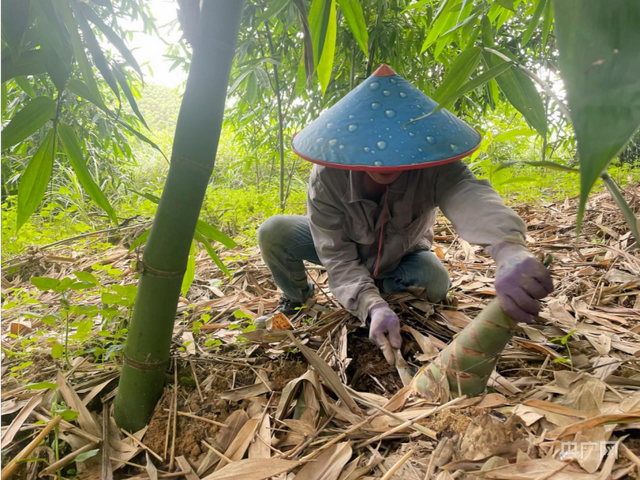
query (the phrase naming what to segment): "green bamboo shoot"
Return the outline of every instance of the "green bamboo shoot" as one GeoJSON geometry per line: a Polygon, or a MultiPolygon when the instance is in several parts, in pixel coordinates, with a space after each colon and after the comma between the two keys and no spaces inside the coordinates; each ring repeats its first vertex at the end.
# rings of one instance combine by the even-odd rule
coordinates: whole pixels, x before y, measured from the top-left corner
{"type": "Polygon", "coordinates": [[[125,349],[123,366],[115,404],[114,416],[119,427],[134,431],[143,427],[149,419],[162,392],[166,370],[169,360],[173,328],[182,281],[186,268],[189,251],[209,179],[212,173],[222,125],[226,94],[244,2],[240,0],[206,0],[199,14],[198,31],[189,35],[193,40],[193,57],[175,133],[169,173],[140,267],[141,274],[133,316],[125,349]]]}
{"type": "Polygon", "coordinates": [[[517,322],[505,314],[500,305],[498,300],[494,299],[487,306],[440,354],[431,364],[420,370],[414,379],[414,388],[421,394],[433,400],[443,400],[450,396],[465,395],[469,397],[480,395],[485,391],[488,381],[503,350],[514,334],[517,322]]]}

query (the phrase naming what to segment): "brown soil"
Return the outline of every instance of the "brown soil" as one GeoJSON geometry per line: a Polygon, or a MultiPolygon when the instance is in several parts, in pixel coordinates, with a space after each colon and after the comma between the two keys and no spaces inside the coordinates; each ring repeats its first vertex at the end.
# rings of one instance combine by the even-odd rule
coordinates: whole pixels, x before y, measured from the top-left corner
{"type": "MultiPolygon", "coordinates": [[[[202,387],[204,402],[200,397],[198,390],[194,386],[193,375],[189,365],[184,365],[179,371],[178,411],[190,413],[205,418],[224,423],[232,412],[247,405],[243,402],[232,402],[219,398],[220,393],[230,389],[253,384],[256,378],[254,371],[249,368],[235,367],[226,365],[213,365],[198,369],[198,381],[202,385],[208,377],[213,376],[208,389],[202,387]]],[[[175,452],[176,456],[183,455],[193,461],[204,452],[203,440],[214,438],[220,427],[201,420],[178,415],[175,452]]],[[[143,441],[150,448],[160,455],[164,454],[167,431],[168,412],[173,398],[173,381],[168,380],[163,397],[151,420],[143,441]]],[[[261,365],[267,372],[269,379],[275,382],[277,391],[281,391],[289,381],[302,375],[308,368],[306,363],[294,360],[280,360],[261,365]]],[[[170,430],[169,447],[170,452],[172,432],[170,430]]]]}
{"type": "Polygon", "coordinates": [[[350,378],[350,383],[356,390],[361,391],[380,393],[386,395],[392,395],[402,387],[402,383],[395,367],[389,365],[384,358],[379,348],[372,344],[368,338],[361,336],[364,329],[358,329],[350,333],[348,340],[348,354],[352,361],[347,370],[347,374],[350,378]]]}
{"type": "Polygon", "coordinates": [[[277,390],[281,390],[290,381],[303,375],[308,369],[308,365],[304,361],[288,360],[284,360],[284,361],[272,364],[272,368],[269,372],[269,379],[275,382],[277,390]]]}
{"type": "Polygon", "coordinates": [[[456,434],[461,434],[465,432],[472,419],[477,413],[473,408],[466,408],[468,409],[454,410],[446,410],[442,412],[439,412],[427,418],[423,423],[426,427],[431,429],[440,435],[450,437],[456,434]]]}
{"type": "MultiPolygon", "coordinates": [[[[205,418],[222,422],[229,416],[231,412],[240,406],[237,402],[231,403],[219,398],[219,393],[232,388],[234,370],[217,365],[198,370],[198,379],[201,384],[209,375],[213,375],[209,390],[203,390],[204,402],[200,397],[197,389],[190,385],[193,383],[192,373],[189,367],[179,369],[178,406],[178,411],[190,413],[205,418]]],[[[182,416],[178,416],[176,435],[175,456],[183,455],[192,460],[198,457],[202,452],[202,441],[215,436],[220,427],[207,422],[192,418],[182,416]]],[[[151,420],[144,438],[145,443],[153,450],[160,455],[164,454],[167,431],[167,424],[169,413],[165,410],[170,408],[173,400],[173,382],[168,382],[162,399],[151,420]]],[[[246,370],[236,370],[236,388],[253,382],[248,380],[250,376],[255,377],[251,369],[246,370]]],[[[170,431],[169,446],[170,450],[172,432],[170,431]]]]}

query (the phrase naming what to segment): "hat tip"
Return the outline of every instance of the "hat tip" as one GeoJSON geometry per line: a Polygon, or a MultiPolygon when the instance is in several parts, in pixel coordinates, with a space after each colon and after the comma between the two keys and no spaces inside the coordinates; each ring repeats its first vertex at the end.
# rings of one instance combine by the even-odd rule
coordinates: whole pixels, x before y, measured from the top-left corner
{"type": "Polygon", "coordinates": [[[396,75],[396,72],[390,68],[390,67],[385,64],[382,64],[373,74],[373,76],[379,77],[390,76],[396,75]]]}

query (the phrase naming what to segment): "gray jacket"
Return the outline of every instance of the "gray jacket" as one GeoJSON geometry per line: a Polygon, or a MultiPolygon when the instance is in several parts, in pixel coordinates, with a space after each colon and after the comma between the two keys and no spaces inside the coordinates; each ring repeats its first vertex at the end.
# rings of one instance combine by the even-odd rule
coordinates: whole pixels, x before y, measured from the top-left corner
{"type": "Polygon", "coordinates": [[[489,247],[505,241],[525,245],[525,225],[516,213],[506,206],[487,180],[477,179],[467,166],[459,160],[445,165],[403,172],[389,187],[388,202],[384,206],[384,195],[379,203],[364,198],[361,188],[364,172],[335,169],[314,165],[311,175],[308,192],[308,211],[311,232],[319,258],[327,269],[331,291],[344,307],[362,320],[366,320],[370,306],[381,300],[380,292],[374,283],[373,273],[375,268],[383,207],[387,209],[378,278],[384,278],[396,269],[404,255],[416,250],[429,250],[433,239],[433,227],[439,207],[461,237],[469,242],[489,247]]]}

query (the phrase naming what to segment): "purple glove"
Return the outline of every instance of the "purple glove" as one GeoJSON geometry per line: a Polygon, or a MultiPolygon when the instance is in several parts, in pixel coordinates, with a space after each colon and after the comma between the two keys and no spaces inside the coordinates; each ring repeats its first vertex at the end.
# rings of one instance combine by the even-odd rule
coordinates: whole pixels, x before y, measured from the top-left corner
{"type": "Polygon", "coordinates": [[[391,365],[395,365],[395,354],[394,350],[400,349],[402,344],[402,340],[400,332],[400,322],[398,317],[389,306],[386,302],[382,301],[371,306],[369,310],[369,314],[371,321],[369,333],[369,339],[381,349],[387,362],[391,365]]]}
{"type": "Polygon", "coordinates": [[[528,323],[540,312],[541,307],[538,300],[544,298],[554,290],[553,283],[549,271],[537,258],[522,245],[509,242],[503,242],[491,247],[491,254],[498,266],[494,285],[501,305],[504,311],[516,321],[528,323]]]}

